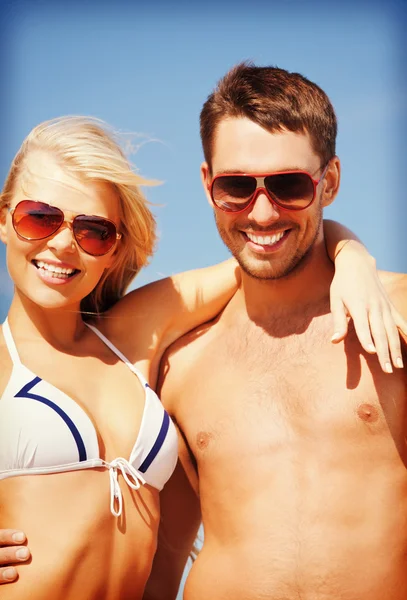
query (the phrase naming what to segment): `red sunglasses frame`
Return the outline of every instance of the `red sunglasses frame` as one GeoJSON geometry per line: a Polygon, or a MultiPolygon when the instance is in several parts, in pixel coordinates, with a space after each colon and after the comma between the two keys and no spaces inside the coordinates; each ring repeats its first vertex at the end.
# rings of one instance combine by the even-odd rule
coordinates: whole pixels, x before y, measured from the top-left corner
{"type": "Polygon", "coordinates": [[[208,190],[210,194],[211,200],[215,207],[224,212],[235,214],[241,213],[247,210],[255,201],[259,193],[263,192],[267,197],[271,204],[274,204],[283,210],[292,211],[301,211],[309,208],[315,200],[317,187],[325,176],[329,165],[329,162],[325,167],[319,179],[315,180],[309,172],[301,170],[296,170],[254,174],[250,173],[220,173],[214,177],[208,186],[208,190]],[[310,179],[313,184],[313,198],[307,206],[300,208],[293,207],[289,208],[280,204],[276,199],[272,197],[265,187],[264,182],[265,177],[271,177],[286,174],[304,174],[310,179]],[[248,204],[240,210],[230,210],[223,208],[216,203],[213,197],[213,187],[216,180],[222,177],[237,177],[235,176],[254,178],[256,181],[257,185],[253,193],[248,200],[248,204]],[[262,185],[259,185],[259,179],[260,181],[262,185]]]}

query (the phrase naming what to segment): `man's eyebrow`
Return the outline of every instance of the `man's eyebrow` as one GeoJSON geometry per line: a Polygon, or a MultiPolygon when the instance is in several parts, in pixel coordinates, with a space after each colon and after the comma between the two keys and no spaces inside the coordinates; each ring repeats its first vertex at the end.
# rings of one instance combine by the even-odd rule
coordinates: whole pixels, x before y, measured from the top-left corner
{"type": "Polygon", "coordinates": [[[228,175],[249,174],[247,175],[254,174],[265,174],[282,173],[294,171],[309,172],[309,170],[303,167],[295,166],[289,166],[291,167],[286,167],[276,170],[258,171],[254,171],[238,169],[225,169],[217,172],[216,175],[228,175]]]}

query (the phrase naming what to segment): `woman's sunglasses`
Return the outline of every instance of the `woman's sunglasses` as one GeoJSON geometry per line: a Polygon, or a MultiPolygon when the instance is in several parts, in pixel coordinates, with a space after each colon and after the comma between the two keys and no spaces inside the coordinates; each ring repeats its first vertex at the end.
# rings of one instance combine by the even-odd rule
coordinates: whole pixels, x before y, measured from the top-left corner
{"type": "Polygon", "coordinates": [[[246,210],[255,200],[261,191],[267,194],[269,201],[284,209],[298,211],[309,207],[315,199],[317,186],[325,176],[328,166],[327,164],[319,180],[315,180],[307,171],[293,171],[277,172],[269,174],[221,174],[214,177],[209,188],[211,198],[215,206],[226,212],[237,213],[246,210]]]}
{"type": "Polygon", "coordinates": [[[115,223],[105,218],[97,216],[79,215],[70,220],[66,219],[63,210],[40,201],[28,200],[22,200],[11,210],[13,227],[18,235],[25,240],[36,241],[45,239],[55,234],[65,222],[69,224],[78,245],[85,253],[94,256],[101,256],[108,253],[122,236],[117,230],[115,223]]]}

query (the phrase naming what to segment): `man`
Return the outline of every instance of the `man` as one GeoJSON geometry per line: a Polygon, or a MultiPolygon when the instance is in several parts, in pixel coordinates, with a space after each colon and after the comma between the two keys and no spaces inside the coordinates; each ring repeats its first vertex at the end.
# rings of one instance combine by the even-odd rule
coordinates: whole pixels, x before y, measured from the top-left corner
{"type": "MultiPolygon", "coordinates": [[[[177,424],[181,442],[181,466],[162,493],[162,524],[159,547],[145,599],[167,600],[175,597],[182,570],[202,516],[205,540],[185,585],[184,600],[292,600],[296,599],[399,600],[407,599],[407,390],[405,368],[386,375],[374,358],[363,350],[352,330],[344,343],[330,344],[329,288],[334,271],[326,253],[321,225],[324,208],[338,195],[341,165],[335,154],[336,118],[327,94],[304,77],[275,68],[261,68],[243,64],[231,69],[208,99],[201,112],[201,133],[205,157],[201,170],[206,196],[212,205],[221,238],[244,270],[240,289],[218,318],[183,337],[168,352],[162,368],[162,400],[177,424]]],[[[384,275],[385,286],[398,310],[407,315],[407,276],[393,273],[384,275]]]]}
{"type": "MultiPolygon", "coordinates": [[[[161,374],[163,400],[178,425],[181,443],[180,465],[162,493],[162,524],[159,547],[145,598],[163,600],[175,597],[183,567],[203,516],[205,543],[186,583],[185,599],[327,598],[332,597],[367,598],[366,580],[380,571],[387,573],[403,560],[392,559],[390,567],[383,561],[381,542],[392,534],[391,553],[400,524],[387,521],[384,531],[380,528],[403,502],[400,489],[404,484],[404,464],[395,451],[394,435],[402,453],[403,431],[397,410],[402,414],[406,379],[402,370],[387,376],[360,347],[351,331],[345,345],[332,346],[328,296],[333,270],[324,248],[321,224],[323,207],[334,200],[339,184],[339,161],[335,155],[336,118],[325,93],[302,77],[280,70],[239,65],[228,74],[205,104],[200,120],[206,162],[202,168],[203,184],[214,209],[220,235],[244,269],[242,287],[219,318],[184,337],[168,352],[161,374]],[[369,554],[358,571],[355,567],[366,543],[369,554]],[[370,569],[379,555],[381,563],[370,569]]],[[[387,281],[395,303],[405,312],[402,293],[406,288],[405,277],[391,274],[387,281]]],[[[368,587],[369,598],[388,598],[386,590],[368,587]]],[[[398,594],[403,575],[394,574],[398,594]]],[[[11,544],[11,533],[4,532],[4,544],[11,544]]],[[[402,555],[405,546],[399,541],[398,552],[402,555]]]]}

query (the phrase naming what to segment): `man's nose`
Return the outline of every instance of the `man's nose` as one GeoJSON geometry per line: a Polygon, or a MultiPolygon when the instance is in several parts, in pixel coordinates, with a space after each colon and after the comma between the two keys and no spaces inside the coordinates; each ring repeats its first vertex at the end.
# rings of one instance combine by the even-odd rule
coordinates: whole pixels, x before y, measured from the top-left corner
{"type": "Polygon", "coordinates": [[[272,201],[264,191],[259,191],[252,205],[248,214],[248,218],[252,221],[260,225],[267,225],[278,220],[280,218],[280,214],[278,206],[272,202],[272,201]]]}

